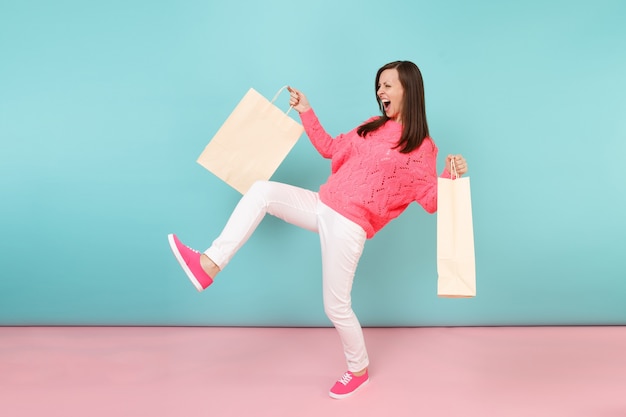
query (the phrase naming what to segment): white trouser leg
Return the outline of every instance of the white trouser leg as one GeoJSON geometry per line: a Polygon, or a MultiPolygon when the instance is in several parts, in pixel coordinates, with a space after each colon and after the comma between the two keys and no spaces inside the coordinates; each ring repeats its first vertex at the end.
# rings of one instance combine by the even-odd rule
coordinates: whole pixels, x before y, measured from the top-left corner
{"type": "Polygon", "coordinates": [[[258,181],[249,189],[236,206],[224,228],[219,236],[205,253],[220,269],[224,269],[235,254],[250,237],[267,212],[268,213],[287,222],[308,230],[317,232],[317,204],[319,200],[317,193],[312,191],[281,183],[265,181],[258,181]]]}
{"type": "Polygon", "coordinates": [[[362,253],[366,239],[366,233],[360,226],[344,217],[320,202],[319,223],[319,229],[322,251],[323,275],[323,295],[325,312],[339,333],[349,370],[353,372],[360,371],[370,365],[361,326],[351,306],[351,290],[358,263],[362,253]]]}
{"type": "Polygon", "coordinates": [[[351,290],[356,270],[366,239],[366,234],[360,226],[347,219],[320,202],[318,193],[290,185],[275,182],[259,181],[254,184],[242,198],[231,215],[222,232],[205,254],[223,270],[235,254],[249,238],[267,213],[302,228],[319,233],[322,251],[323,287],[324,308],[328,317],[338,331],[343,347],[349,370],[355,372],[367,367],[369,363],[361,326],[351,307],[351,290]]]}

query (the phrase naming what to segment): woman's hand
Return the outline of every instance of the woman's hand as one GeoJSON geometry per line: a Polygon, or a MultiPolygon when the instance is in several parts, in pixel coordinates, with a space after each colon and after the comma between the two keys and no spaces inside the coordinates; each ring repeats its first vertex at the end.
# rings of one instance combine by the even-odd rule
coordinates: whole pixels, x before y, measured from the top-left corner
{"type": "Polygon", "coordinates": [[[465,159],[462,155],[455,155],[449,154],[446,159],[446,167],[451,174],[454,174],[451,165],[452,161],[454,160],[456,171],[459,177],[468,172],[468,168],[467,163],[465,159]]]}
{"type": "Polygon", "coordinates": [[[308,100],[304,94],[298,90],[288,86],[288,90],[290,93],[290,99],[289,103],[294,109],[300,113],[304,112],[310,109],[311,107],[308,100]]]}

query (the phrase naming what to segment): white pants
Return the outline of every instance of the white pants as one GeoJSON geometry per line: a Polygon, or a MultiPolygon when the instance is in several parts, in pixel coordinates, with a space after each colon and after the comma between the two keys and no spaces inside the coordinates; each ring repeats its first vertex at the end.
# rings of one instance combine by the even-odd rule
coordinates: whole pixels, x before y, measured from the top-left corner
{"type": "Polygon", "coordinates": [[[361,326],[351,307],[351,290],[356,270],[366,239],[366,233],[360,226],[339,214],[321,202],[316,192],[277,182],[259,181],[254,184],[242,198],[236,207],[222,232],[205,254],[223,270],[235,254],[248,239],[264,217],[268,213],[287,222],[319,234],[321,243],[323,282],[323,298],[325,313],[338,331],[343,347],[349,371],[356,372],[364,369],[369,363],[361,326]]]}

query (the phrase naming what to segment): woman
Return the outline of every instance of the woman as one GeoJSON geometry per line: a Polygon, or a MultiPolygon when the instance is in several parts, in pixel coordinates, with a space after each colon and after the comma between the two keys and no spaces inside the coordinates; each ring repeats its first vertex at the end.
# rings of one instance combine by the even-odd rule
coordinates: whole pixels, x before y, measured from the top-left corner
{"type": "MultiPolygon", "coordinates": [[[[379,68],[376,77],[376,96],[382,115],[371,118],[358,127],[333,139],[322,127],[304,94],[290,86],[290,104],[299,114],[304,128],[313,145],[323,157],[331,159],[331,173],[325,184],[316,192],[281,183],[266,181],[256,182],[238,203],[221,234],[203,254],[182,244],[174,234],[168,237],[172,251],[189,278],[199,291],[206,289],[251,235],[267,212],[297,226],[319,233],[322,251],[323,295],[325,313],[338,331],[343,347],[348,369],[329,391],[332,398],[345,398],[369,382],[368,369],[369,361],[360,324],[351,307],[351,290],[355,273],[366,239],[371,238],[390,221],[402,213],[411,202],[416,201],[429,213],[435,213],[437,206],[437,179],[436,166],[437,148],[428,133],[422,76],[417,66],[410,61],[396,61],[379,68]]],[[[450,178],[450,165],[453,159],[460,175],[467,173],[467,163],[461,155],[448,155],[442,177],[450,178]]]]}

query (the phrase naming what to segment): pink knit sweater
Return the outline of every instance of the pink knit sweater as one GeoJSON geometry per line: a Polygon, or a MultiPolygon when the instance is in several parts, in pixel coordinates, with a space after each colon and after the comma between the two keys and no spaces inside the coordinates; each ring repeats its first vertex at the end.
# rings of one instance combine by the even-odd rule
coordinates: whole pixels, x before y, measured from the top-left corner
{"type": "MultiPolygon", "coordinates": [[[[412,201],[417,201],[428,213],[434,213],[437,209],[437,184],[436,161],[438,149],[431,138],[426,138],[420,147],[408,154],[404,154],[393,148],[398,142],[402,129],[402,125],[391,120],[379,129],[363,138],[356,133],[357,128],[333,139],[323,128],[313,110],[299,114],[305,130],[313,145],[323,157],[331,159],[331,174],[325,183],[320,187],[319,194],[322,202],[345,217],[360,225],[366,232],[367,238],[371,238],[390,221],[400,215],[412,201]]],[[[450,178],[450,173],[445,169],[441,177],[450,178]]]]}

